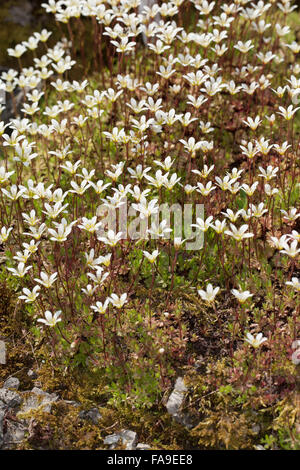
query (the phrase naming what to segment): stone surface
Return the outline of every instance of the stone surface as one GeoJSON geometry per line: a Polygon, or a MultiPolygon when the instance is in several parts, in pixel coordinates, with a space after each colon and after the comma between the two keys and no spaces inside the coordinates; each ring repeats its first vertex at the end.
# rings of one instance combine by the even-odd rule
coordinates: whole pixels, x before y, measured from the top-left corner
{"type": "Polygon", "coordinates": [[[50,432],[46,425],[42,430],[38,427],[33,426],[36,424],[34,420],[30,415],[30,412],[34,410],[42,410],[50,413],[52,404],[59,399],[58,395],[45,392],[35,386],[31,391],[18,393],[11,388],[19,388],[19,381],[16,377],[11,377],[5,381],[4,387],[0,389],[0,449],[12,449],[24,439],[25,435],[29,433],[28,438],[46,440],[50,432]],[[25,413],[29,413],[29,416],[24,416],[25,413]],[[5,423],[4,427],[4,417],[6,414],[5,423]]]}
{"type": "Polygon", "coordinates": [[[89,420],[93,422],[93,424],[98,424],[99,421],[102,417],[99,411],[95,406],[94,408],[93,408],[89,410],[84,410],[80,411],[79,415],[78,415],[80,419],[87,420],[89,420]]]}
{"type": "Polygon", "coordinates": [[[19,443],[24,439],[26,430],[27,430],[27,426],[26,425],[22,423],[17,421],[7,420],[6,423],[6,431],[3,438],[3,443],[2,445],[4,449],[9,449],[14,447],[14,445],[19,443]]]}
{"type": "Polygon", "coordinates": [[[33,410],[41,409],[45,412],[50,412],[53,403],[57,401],[59,397],[55,393],[50,394],[36,387],[34,387],[30,393],[25,399],[19,413],[24,414],[22,413],[27,413],[33,410]]]}
{"type": "MultiPolygon", "coordinates": [[[[24,91],[26,93],[31,90],[29,87],[25,87],[23,91],[18,85],[13,91],[14,95],[14,103],[10,93],[6,93],[0,90],[0,104],[6,105],[0,117],[3,122],[9,123],[11,119],[15,119],[15,108],[20,116],[23,118],[24,114],[21,110],[23,105],[24,99],[24,91]]],[[[3,72],[8,72],[9,68],[7,67],[0,66],[0,79],[3,72]]],[[[5,133],[11,134],[12,130],[9,126],[5,129],[5,133]]],[[[41,90],[42,85],[40,81],[37,87],[37,90],[41,90]]]]}
{"type": "Polygon", "coordinates": [[[137,443],[136,450],[147,450],[151,449],[151,446],[148,445],[143,443],[139,443],[138,445],[137,443]]]}
{"type": "Polygon", "coordinates": [[[181,409],[187,390],[182,377],[178,377],[175,383],[174,388],[167,402],[166,407],[168,411],[177,422],[181,424],[190,429],[193,425],[190,418],[188,414],[182,413],[181,409]]]}
{"type": "Polygon", "coordinates": [[[18,390],[20,383],[19,379],[15,377],[10,377],[4,382],[3,387],[4,388],[9,389],[18,390]]]}
{"type": "Polygon", "coordinates": [[[0,364],[5,365],[6,363],[6,347],[5,342],[1,340],[0,343],[0,364]]]}
{"type": "Polygon", "coordinates": [[[76,407],[80,407],[81,406],[80,403],[77,402],[73,400],[65,400],[64,402],[69,405],[72,406],[76,407]]]}
{"type": "Polygon", "coordinates": [[[37,376],[36,372],[35,372],[31,369],[27,372],[27,376],[34,380],[35,378],[36,380],[37,376]]]}
{"type": "Polygon", "coordinates": [[[8,408],[12,408],[18,406],[22,403],[22,397],[16,392],[12,390],[8,390],[7,388],[1,388],[0,391],[0,399],[8,408]]]}
{"type": "Polygon", "coordinates": [[[0,450],[3,444],[4,439],[3,430],[3,426],[4,416],[5,412],[4,409],[0,409],[0,450]]]}
{"type": "Polygon", "coordinates": [[[175,385],[166,405],[166,407],[169,413],[174,417],[179,413],[181,405],[182,405],[184,398],[187,389],[184,383],[183,379],[184,378],[178,377],[175,383],[175,385]]]}
{"type": "Polygon", "coordinates": [[[121,443],[124,447],[125,445],[126,450],[134,450],[136,447],[137,438],[137,434],[134,432],[130,430],[123,430],[118,433],[113,434],[108,436],[104,439],[104,444],[109,445],[111,450],[115,448],[118,443],[121,443]]]}
{"type": "MultiPolygon", "coordinates": [[[[1,120],[5,122],[5,123],[9,123],[10,119],[14,119],[15,117],[15,113],[14,108],[13,101],[10,94],[6,93],[5,94],[5,99],[4,103],[1,100],[1,104],[6,104],[5,105],[5,108],[1,115],[1,120]]],[[[24,98],[24,95],[22,90],[18,87],[14,90],[14,97],[16,108],[18,111],[21,116],[22,114],[20,110],[21,110],[24,98]]],[[[4,133],[11,134],[12,131],[10,127],[7,127],[4,133]]],[[[9,69],[1,67],[0,68],[0,74],[2,71],[6,71],[9,69]]]]}
{"type": "Polygon", "coordinates": [[[24,1],[23,0],[22,5],[13,5],[9,10],[9,14],[7,18],[7,21],[17,24],[19,24],[22,26],[26,26],[30,25],[33,20],[33,16],[32,13],[33,7],[29,1],[24,1]]]}

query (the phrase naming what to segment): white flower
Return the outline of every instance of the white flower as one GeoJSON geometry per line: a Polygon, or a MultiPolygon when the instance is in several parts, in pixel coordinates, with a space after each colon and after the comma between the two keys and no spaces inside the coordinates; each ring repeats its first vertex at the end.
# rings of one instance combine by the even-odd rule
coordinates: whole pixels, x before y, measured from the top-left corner
{"type": "Polygon", "coordinates": [[[50,240],[57,242],[62,242],[66,241],[69,234],[71,233],[73,225],[77,222],[75,221],[74,221],[68,225],[66,219],[63,218],[60,224],[56,223],[55,223],[57,230],[56,230],[49,228],[48,231],[50,235],[51,235],[50,240]]]}
{"type": "Polygon", "coordinates": [[[255,155],[259,152],[257,148],[252,142],[248,142],[247,145],[248,146],[242,145],[240,145],[240,147],[242,151],[242,153],[248,157],[250,159],[254,158],[255,155]]]}
{"type": "Polygon", "coordinates": [[[249,210],[248,210],[250,217],[252,216],[258,218],[259,218],[263,215],[268,212],[268,210],[264,208],[264,204],[263,202],[256,206],[254,204],[250,204],[249,206],[249,210]]]}
{"type": "Polygon", "coordinates": [[[25,213],[22,213],[23,218],[26,223],[30,226],[34,226],[38,224],[39,223],[39,219],[37,218],[36,213],[34,209],[32,209],[29,215],[25,213]]]}
{"type": "Polygon", "coordinates": [[[64,165],[60,165],[60,167],[68,172],[73,176],[74,176],[78,168],[81,163],[81,161],[79,160],[73,164],[72,162],[68,161],[65,162],[64,165]]]}
{"type": "Polygon", "coordinates": [[[114,293],[112,293],[110,297],[110,301],[113,305],[115,307],[119,309],[121,309],[127,301],[127,293],[125,293],[120,296],[114,293]]]}
{"type": "Polygon", "coordinates": [[[239,228],[236,227],[232,224],[230,224],[231,231],[227,230],[224,233],[234,238],[235,240],[240,241],[244,239],[250,238],[254,236],[254,234],[249,232],[246,232],[248,228],[248,225],[246,224],[243,225],[239,228]]]}
{"type": "Polygon", "coordinates": [[[148,202],[144,196],[142,196],[139,203],[137,204],[132,204],[133,209],[137,210],[140,214],[140,218],[143,219],[147,218],[153,214],[155,214],[158,212],[157,199],[152,199],[152,200],[148,202]]]}
{"type": "Polygon", "coordinates": [[[82,288],[81,290],[85,295],[89,296],[93,296],[93,295],[95,292],[97,288],[97,286],[94,286],[94,287],[90,284],[89,284],[85,287],[87,288],[82,288]]]}
{"type": "Polygon", "coordinates": [[[195,157],[196,151],[202,148],[202,141],[196,142],[194,137],[190,137],[187,142],[183,139],[180,139],[179,142],[181,142],[184,146],[185,150],[189,153],[191,153],[192,157],[195,157]]]}
{"type": "Polygon", "coordinates": [[[198,293],[205,302],[210,303],[214,302],[215,298],[218,293],[220,289],[220,287],[217,287],[213,288],[212,284],[209,283],[206,288],[206,291],[200,289],[199,291],[198,289],[198,293]]]}
{"type": "Polygon", "coordinates": [[[296,208],[292,207],[291,207],[288,212],[284,210],[280,210],[280,212],[284,215],[284,219],[288,221],[288,222],[295,221],[296,219],[300,217],[300,213],[298,213],[296,208]]]}
{"type": "Polygon", "coordinates": [[[279,106],[279,110],[281,110],[277,113],[283,116],[285,120],[289,120],[292,119],[292,118],[297,111],[298,109],[299,111],[300,107],[294,108],[293,107],[291,104],[286,110],[283,106],[279,106]]]}
{"type": "Polygon", "coordinates": [[[99,285],[103,284],[109,275],[109,273],[106,273],[102,274],[104,269],[98,266],[96,269],[96,274],[92,273],[89,273],[87,274],[90,279],[96,284],[99,285]]]}
{"type": "Polygon", "coordinates": [[[25,302],[25,303],[29,303],[34,302],[39,295],[40,286],[35,286],[32,290],[32,291],[27,288],[23,288],[22,290],[24,295],[19,296],[18,298],[26,301],[25,302]]]}
{"type": "Polygon", "coordinates": [[[24,252],[22,252],[20,251],[15,254],[17,255],[12,258],[16,260],[19,262],[24,262],[22,263],[26,264],[31,254],[31,252],[25,249],[24,252]]]}
{"type": "Polygon", "coordinates": [[[285,284],[292,287],[298,292],[300,292],[300,282],[298,278],[293,276],[291,281],[287,281],[285,284]]]}
{"type": "Polygon", "coordinates": [[[248,332],[246,335],[245,341],[255,348],[257,348],[261,346],[267,339],[266,337],[265,336],[264,338],[262,333],[258,333],[255,338],[251,333],[248,332]]]}
{"type": "Polygon", "coordinates": [[[10,232],[12,231],[12,227],[11,227],[7,229],[6,227],[2,227],[1,229],[0,236],[0,241],[1,243],[5,243],[8,240],[10,232]]]}
{"type": "Polygon", "coordinates": [[[159,251],[158,250],[154,250],[152,253],[146,252],[148,251],[143,251],[144,256],[149,260],[151,264],[155,262],[157,257],[158,257],[159,253],[159,251]]]}
{"type": "Polygon", "coordinates": [[[20,44],[16,45],[15,49],[9,48],[7,51],[9,56],[10,56],[14,57],[19,58],[23,55],[26,50],[26,47],[24,45],[20,44]]]}
{"type": "Polygon", "coordinates": [[[224,233],[227,227],[225,218],[223,221],[219,221],[218,219],[214,221],[216,222],[215,223],[210,225],[216,233],[220,234],[224,233]]]}
{"type": "Polygon", "coordinates": [[[100,222],[97,223],[97,216],[95,216],[91,218],[93,219],[88,219],[84,217],[82,217],[81,223],[78,227],[87,231],[90,233],[93,233],[103,224],[100,222]]]}
{"type": "Polygon", "coordinates": [[[216,175],[215,179],[216,181],[218,186],[220,187],[222,191],[225,191],[230,190],[232,184],[236,182],[235,178],[232,179],[230,175],[227,175],[222,179],[216,175]]]}
{"type": "Polygon", "coordinates": [[[285,244],[287,241],[287,235],[283,235],[279,238],[274,236],[275,237],[270,237],[270,239],[269,244],[279,250],[281,250],[284,248],[285,244]]]}
{"type": "Polygon", "coordinates": [[[96,305],[92,305],[91,308],[93,310],[98,313],[103,314],[105,313],[110,302],[110,300],[111,299],[107,298],[104,303],[100,302],[101,301],[96,302],[96,305]]]}
{"type": "Polygon", "coordinates": [[[106,237],[98,237],[98,240],[101,241],[107,245],[113,247],[117,245],[123,237],[123,233],[121,232],[116,233],[112,230],[109,230],[106,237]]]}
{"type": "Polygon", "coordinates": [[[179,250],[187,240],[188,239],[183,239],[180,237],[174,237],[174,246],[175,250],[179,250]]]}
{"type": "Polygon", "coordinates": [[[67,212],[65,210],[68,205],[69,204],[62,205],[62,202],[57,202],[53,207],[47,203],[46,202],[44,206],[46,210],[42,212],[52,219],[54,219],[58,217],[58,216],[61,212],[63,213],[67,212]]]}
{"type": "Polygon", "coordinates": [[[147,234],[148,233],[154,237],[155,239],[158,237],[165,237],[166,235],[167,234],[172,232],[172,229],[168,227],[168,223],[167,220],[164,220],[157,226],[155,222],[152,223],[151,228],[147,230],[147,234]]]}
{"type": "Polygon", "coordinates": [[[300,363],[300,340],[294,340],[291,346],[293,350],[293,352],[291,358],[292,361],[294,365],[299,365],[300,363]]]}
{"type": "Polygon", "coordinates": [[[249,298],[253,296],[248,290],[244,291],[239,290],[235,289],[232,289],[231,291],[232,293],[241,304],[242,304],[249,298]]]}
{"type": "Polygon", "coordinates": [[[206,186],[199,182],[197,184],[197,192],[201,193],[205,197],[209,195],[211,191],[213,191],[216,187],[217,186],[213,186],[211,181],[207,183],[206,186]]]}
{"type": "Polygon", "coordinates": [[[111,183],[108,183],[104,184],[103,180],[99,180],[95,183],[91,182],[91,184],[94,189],[96,193],[96,194],[100,195],[103,192],[110,186],[111,186],[111,183]]]}
{"type": "Polygon", "coordinates": [[[256,147],[258,151],[264,155],[267,155],[273,146],[273,144],[269,145],[269,140],[264,138],[265,137],[262,137],[258,140],[256,140],[256,147]]]}
{"type": "Polygon", "coordinates": [[[238,210],[236,213],[231,210],[232,209],[227,209],[226,212],[221,212],[221,214],[222,214],[232,222],[236,222],[242,213],[242,210],[238,210]]]}
{"type": "Polygon", "coordinates": [[[37,321],[42,323],[48,326],[53,327],[59,322],[63,320],[60,317],[60,316],[62,312],[60,310],[55,312],[54,315],[48,310],[44,313],[45,319],[43,318],[39,318],[37,321]]]}
{"type": "Polygon", "coordinates": [[[238,42],[235,46],[234,44],[234,48],[238,50],[242,53],[245,54],[254,47],[251,40],[249,40],[244,43],[242,41],[238,41],[238,42]]]}
{"type": "Polygon", "coordinates": [[[255,116],[257,117],[253,120],[251,117],[247,117],[247,119],[242,121],[242,122],[253,130],[256,130],[261,123],[262,122],[259,116],[255,116]]]}
{"type": "Polygon", "coordinates": [[[270,165],[269,164],[266,170],[262,167],[260,165],[259,169],[261,173],[257,176],[260,176],[266,179],[266,181],[270,181],[272,178],[276,177],[276,175],[279,170],[279,168],[278,167],[274,168],[270,165]]]}
{"type": "Polygon", "coordinates": [[[100,263],[107,267],[109,267],[111,260],[111,254],[106,254],[108,255],[100,256],[98,259],[100,263]]]}
{"type": "Polygon", "coordinates": [[[154,160],[154,164],[155,163],[159,166],[163,168],[165,171],[169,171],[171,168],[174,162],[174,159],[173,161],[169,155],[168,157],[166,157],[163,163],[157,160],[154,160]]]}
{"type": "Polygon", "coordinates": [[[34,225],[33,228],[31,225],[29,228],[30,232],[23,232],[24,235],[27,235],[32,237],[38,240],[41,238],[43,234],[46,229],[46,225],[45,224],[41,224],[37,229],[34,225]]]}
{"type": "Polygon", "coordinates": [[[200,231],[205,232],[208,230],[211,225],[212,219],[213,221],[213,216],[210,216],[205,220],[201,218],[197,218],[196,221],[198,223],[194,224],[191,224],[191,227],[195,227],[199,229],[200,231]]]}
{"type": "Polygon", "coordinates": [[[289,236],[291,239],[296,240],[299,242],[300,240],[300,233],[298,231],[294,230],[292,230],[292,232],[289,236]]]}
{"type": "Polygon", "coordinates": [[[164,174],[163,174],[161,170],[157,170],[155,174],[155,177],[151,177],[150,175],[146,174],[144,176],[150,183],[150,185],[152,185],[159,189],[160,188],[166,184],[167,182],[168,173],[164,174]]]}
{"type": "Polygon", "coordinates": [[[31,240],[29,244],[24,242],[22,245],[25,249],[26,250],[31,253],[35,253],[38,249],[38,246],[40,242],[35,242],[35,240],[31,240]]]}
{"type": "Polygon", "coordinates": [[[23,278],[26,274],[32,267],[32,266],[25,267],[25,263],[24,262],[20,262],[17,267],[17,269],[11,268],[8,267],[7,270],[11,272],[14,276],[18,277],[23,278]]]}
{"type": "Polygon", "coordinates": [[[80,195],[83,195],[86,190],[91,186],[91,183],[88,181],[84,179],[79,186],[75,181],[71,181],[71,183],[70,183],[73,189],[68,192],[73,193],[80,195]]]}
{"type": "Polygon", "coordinates": [[[192,170],[192,173],[196,174],[205,179],[206,179],[211,172],[214,168],[214,165],[211,165],[209,168],[205,163],[202,171],[196,170],[192,170]]]}
{"type": "Polygon", "coordinates": [[[292,258],[294,258],[300,253],[300,249],[298,247],[297,249],[298,242],[299,241],[296,240],[292,241],[293,242],[289,246],[287,241],[283,243],[283,248],[285,249],[280,250],[280,254],[281,253],[285,254],[292,258]]]}
{"type": "Polygon", "coordinates": [[[184,190],[187,195],[188,195],[195,191],[196,187],[194,186],[192,186],[188,184],[184,186],[184,190]]]}
{"type": "Polygon", "coordinates": [[[41,272],[40,275],[41,279],[37,278],[33,279],[37,282],[47,288],[50,288],[57,278],[57,272],[53,273],[54,274],[49,275],[44,272],[41,272]]]}
{"type": "Polygon", "coordinates": [[[142,180],[146,173],[150,171],[151,169],[150,167],[146,167],[144,170],[141,164],[137,165],[135,169],[127,168],[127,170],[130,174],[132,179],[133,178],[138,180],[142,180]]]}
{"type": "Polygon", "coordinates": [[[14,171],[8,172],[6,171],[5,166],[0,166],[0,185],[9,181],[10,176],[11,176],[15,173],[14,171]]]}
{"type": "Polygon", "coordinates": [[[9,189],[9,191],[5,190],[7,189],[2,188],[2,191],[5,195],[6,196],[13,201],[15,201],[22,196],[25,191],[25,188],[21,188],[19,185],[20,190],[17,189],[19,188],[15,185],[12,185],[9,189]]]}
{"type": "Polygon", "coordinates": [[[300,363],[300,348],[296,349],[292,354],[291,359],[294,365],[299,365],[300,363]]]}

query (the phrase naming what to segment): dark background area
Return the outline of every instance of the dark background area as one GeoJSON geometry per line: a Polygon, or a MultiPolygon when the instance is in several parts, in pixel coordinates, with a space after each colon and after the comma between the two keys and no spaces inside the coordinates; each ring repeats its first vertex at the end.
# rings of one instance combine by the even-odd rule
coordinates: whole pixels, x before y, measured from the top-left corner
{"type": "MultiPolygon", "coordinates": [[[[47,0],[0,0],[0,66],[10,67],[9,66],[15,67],[16,63],[15,59],[8,56],[7,51],[8,47],[13,47],[29,37],[35,31],[39,32],[43,28],[47,28],[53,31],[55,23],[53,15],[46,13],[45,9],[41,7],[41,3],[47,3],[47,0]]],[[[32,58],[29,63],[24,65],[32,65],[32,58]]]]}

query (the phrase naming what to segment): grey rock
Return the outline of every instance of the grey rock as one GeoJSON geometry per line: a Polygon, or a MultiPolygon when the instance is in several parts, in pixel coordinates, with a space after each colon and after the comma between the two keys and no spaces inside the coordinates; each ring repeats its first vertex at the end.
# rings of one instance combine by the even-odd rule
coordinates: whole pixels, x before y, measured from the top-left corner
{"type": "Polygon", "coordinates": [[[68,404],[68,405],[76,407],[80,407],[80,403],[77,402],[73,400],[65,400],[64,403],[68,404]]]}
{"type": "Polygon", "coordinates": [[[29,371],[28,369],[27,376],[34,380],[35,379],[37,378],[37,374],[31,369],[29,371]]]}
{"type": "Polygon", "coordinates": [[[78,415],[80,419],[87,420],[89,420],[93,422],[93,424],[98,424],[99,420],[103,418],[102,417],[99,411],[95,406],[94,408],[93,408],[89,410],[84,410],[80,411],[79,415],[78,415]]]}
{"type": "Polygon", "coordinates": [[[187,390],[182,377],[178,377],[175,383],[174,388],[167,402],[166,407],[169,413],[174,419],[174,420],[190,429],[194,427],[188,414],[182,413],[181,409],[187,390]]]}
{"type": "Polygon", "coordinates": [[[3,444],[4,439],[3,428],[3,424],[5,412],[4,410],[0,409],[0,450],[3,444]]]}
{"type": "Polygon", "coordinates": [[[9,11],[9,15],[6,20],[13,23],[18,24],[22,26],[29,26],[31,23],[33,19],[32,11],[33,7],[30,2],[26,1],[22,1],[22,5],[18,6],[18,5],[11,6],[11,7],[9,11]]]}
{"type": "MultiPolygon", "coordinates": [[[[5,106],[5,108],[1,115],[1,120],[5,122],[5,123],[9,123],[11,119],[12,119],[16,118],[14,105],[11,97],[10,94],[6,93],[5,96],[4,102],[5,106]]],[[[14,98],[16,109],[18,114],[22,116],[21,109],[23,103],[24,97],[23,91],[22,91],[17,87],[14,91],[14,98]]],[[[12,131],[11,127],[7,127],[5,132],[10,135],[12,131]]],[[[1,104],[3,104],[3,101],[1,101],[1,104]]],[[[1,67],[0,70],[1,72],[1,67]]]]}
{"type": "Polygon", "coordinates": [[[121,441],[122,445],[125,446],[126,450],[133,450],[136,448],[137,438],[137,434],[134,432],[130,430],[123,430],[118,433],[113,434],[108,436],[104,439],[104,444],[109,445],[111,450],[115,448],[117,444],[121,441]]]}
{"type": "Polygon", "coordinates": [[[10,389],[18,390],[20,383],[19,379],[15,377],[10,377],[4,382],[3,387],[3,388],[10,389]]]}
{"type": "Polygon", "coordinates": [[[4,341],[0,341],[0,364],[5,365],[6,363],[6,346],[4,341]]]}
{"type": "Polygon", "coordinates": [[[24,439],[27,428],[23,423],[10,420],[7,420],[6,425],[6,431],[3,438],[3,444],[2,444],[4,449],[8,449],[13,448],[14,445],[20,443],[24,439]]]}
{"type": "Polygon", "coordinates": [[[117,443],[118,443],[121,438],[119,434],[108,435],[104,440],[104,444],[106,445],[110,445],[112,449],[113,448],[114,448],[117,443]]]}
{"type": "MultiPolygon", "coordinates": [[[[25,87],[23,91],[18,85],[13,91],[14,99],[12,99],[11,94],[4,91],[0,89],[0,104],[6,107],[0,115],[2,121],[6,123],[10,123],[10,120],[16,118],[16,112],[19,117],[23,117],[24,113],[21,111],[24,100],[24,91],[26,95],[26,93],[31,90],[29,87],[25,87]]],[[[0,66],[0,78],[2,77],[2,73],[8,72],[9,68],[8,67],[0,66]]],[[[12,129],[9,125],[5,131],[9,136],[12,132],[12,129]]],[[[41,85],[40,83],[37,87],[37,89],[40,89],[41,85]]]]}
{"type": "Polygon", "coordinates": [[[0,399],[8,408],[12,408],[18,406],[22,403],[22,399],[21,395],[14,391],[10,390],[6,388],[1,388],[0,391],[0,399]]]}
{"type": "Polygon", "coordinates": [[[147,450],[151,449],[151,446],[148,445],[143,443],[139,443],[138,445],[137,443],[136,450],[147,450]]]}
{"type": "Polygon", "coordinates": [[[184,400],[185,392],[186,394],[187,389],[184,383],[183,378],[179,377],[178,377],[175,383],[175,385],[166,405],[166,407],[169,413],[174,417],[179,414],[180,408],[184,400]]]}
{"type": "Polygon", "coordinates": [[[53,403],[59,399],[58,395],[54,394],[55,393],[50,394],[36,387],[34,387],[30,393],[30,395],[25,398],[22,406],[19,413],[24,414],[22,413],[27,413],[30,411],[40,409],[45,412],[51,412],[51,408],[53,403]]]}
{"type": "Polygon", "coordinates": [[[255,434],[259,434],[261,428],[259,424],[255,424],[257,425],[253,425],[252,428],[252,432],[255,434]]]}

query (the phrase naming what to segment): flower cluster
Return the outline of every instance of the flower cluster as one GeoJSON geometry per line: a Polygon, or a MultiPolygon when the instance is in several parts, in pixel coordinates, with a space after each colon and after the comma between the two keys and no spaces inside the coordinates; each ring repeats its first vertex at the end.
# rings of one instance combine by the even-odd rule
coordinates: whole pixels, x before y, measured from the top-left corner
{"type": "Polygon", "coordinates": [[[257,335],[247,333],[246,341],[256,349],[266,342],[265,348],[270,348],[276,337],[278,302],[282,311],[286,309],[276,289],[281,281],[281,296],[287,299],[286,337],[292,341],[299,325],[299,223],[299,133],[297,97],[300,92],[299,44],[286,20],[295,7],[287,0],[214,2],[203,0],[177,0],[146,6],[139,0],[51,0],[41,5],[65,28],[70,37],[53,44],[50,31],[42,30],[7,52],[16,59],[16,68],[2,73],[0,86],[14,102],[14,93],[20,88],[24,96],[22,107],[8,123],[0,122],[3,159],[0,167],[1,213],[0,239],[5,246],[8,272],[20,282],[20,299],[33,310],[33,316],[56,341],[78,346],[86,340],[89,344],[88,357],[94,364],[113,363],[116,355],[124,365],[127,358],[119,342],[140,334],[136,325],[142,323],[153,340],[140,356],[151,350],[155,358],[159,351],[181,351],[188,337],[180,315],[174,328],[174,317],[164,317],[164,309],[175,310],[184,295],[198,290],[197,309],[210,312],[211,318],[220,317],[222,302],[229,302],[233,310],[222,326],[232,336],[231,347],[245,348],[245,327],[257,335]],[[78,21],[92,26],[95,62],[100,64],[100,72],[80,82],[72,78],[77,66],[74,54],[78,21]],[[180,234],[161,213],[161,204],[204,205],[204,217],[196,217],[180,234]],[[124,227],[108,225],[107,212],[121,212],[129,200],[132,214],[139,215],[140,229],[133,240],[125,236],[124,227]],[[196,233],[202,233],[205,239],[201,251],[185,251],[185,244],[196,233]],[[265,301],[273,312],[274,322],[270,323],[247,307],[251,304],[255,311],[265,301]],[[163,288],[166,292],[164,306],[160,305],[154,294],[163,288]],[[23,58],[32,58],[32,66],[25,67],[23,58]],[[140,315],[133,321],[133,309],[139,309],[140,315]]]}

